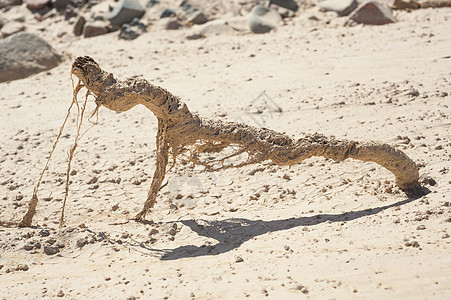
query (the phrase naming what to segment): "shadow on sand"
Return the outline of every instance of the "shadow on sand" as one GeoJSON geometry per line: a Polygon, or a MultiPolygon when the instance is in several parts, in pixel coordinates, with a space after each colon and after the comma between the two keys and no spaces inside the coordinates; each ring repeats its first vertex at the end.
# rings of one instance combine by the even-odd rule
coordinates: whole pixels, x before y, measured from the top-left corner
{"type": "MultiPolygon", "coordinates": [[[[320,224],[326,222],[341,222],[355,220],[367,216],[375,215],[385,210],[407,204],[417,199],[421,198],[421,195],[414,197],[388,205],[362,210],[351,211],[340,214],[319,214],[307,217],[302,217],[268,221],[256,220],[252,220],[241,218],[234,218],[223,220],[210,221],[201,219],[195,220],[184,220],[179,222],[189,227],[199,235],[214,239],[218,241],[216,244],[199,246],[191,245],[182,246],[174,249],[151,249],[162,254],[160,260],[174,260],[182,258],[216,255],[228,252],[237,248],[245,242],[255,237],[271,232],[286,230],[298,227],[311,226],[320,224]]],[[[427,194],[427,190],[423,195],[427,194]]]]}

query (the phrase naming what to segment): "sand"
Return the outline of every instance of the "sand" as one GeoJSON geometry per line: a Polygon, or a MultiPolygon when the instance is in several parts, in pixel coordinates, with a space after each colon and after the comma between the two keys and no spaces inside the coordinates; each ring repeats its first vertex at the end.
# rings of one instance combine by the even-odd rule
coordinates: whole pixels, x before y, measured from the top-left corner
{"type": "Polygon", "coordinates": [[[71,65],[75,57],[88,54],[118,78],[141,77],[180,96],[191,110],[203,116],[268,128],[294,136],[317,132],[343,139],[374,140],[395,146],[417,162],[430,194],[417,198],[410,198],[397,188],[392,174],[376,164],[350,160],[338,163],[322,158],[312,158],[292,167],[279,167],[270,162],[214,172],[179,164],[167,174],[168,184],[160,191],[154,211],[148,214],[145,223],[129,221],[143,206],[155,164],[155,138],[157,123],[151,112],[141,106],[120,114],[101,107],[98,124],[79,143],[72,167],[74,172],[65,213],[66,221],[64,228],[58,227],[66,174],[67,154],[75,135],[76,114],[72,113],[39,192],[40,200],[32,228],[0,227],[0,298],[137,299],[261,299],[324,299],[445,299],[451,296],[450,220],[451,180],[449,173],[451,113],[450,104],[451,47],[450,8],[395,12],[398,23],[381,26],[343,26],[345,19],[309,8],[268,34],[256,35],[245,32],[232,32],[195,40],[187,40],[199,27],[171,31],[151,30],[133,41],[117,40],[117,33],[87,39],[63,37],[52,31],[45,34],[56,50],[64,53],[65,61],[57,68],[19,80],[0,84],[0,173],[0,221],[20,221],[72,98],[71,65]]]}

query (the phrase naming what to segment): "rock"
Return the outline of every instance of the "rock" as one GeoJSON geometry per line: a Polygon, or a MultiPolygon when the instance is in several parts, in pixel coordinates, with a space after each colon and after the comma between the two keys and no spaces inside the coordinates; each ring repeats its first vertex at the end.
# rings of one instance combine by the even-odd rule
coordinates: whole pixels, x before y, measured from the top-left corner
{"type": "Polygon", "coordinates": [[[166,18],[176,16],[176,11],[172,9],[168,8],[167,8],[163,10],[160,15],[160,18],[166,18]]]}
{"type": "Polygon", "coordinates": [[[76,6],[74,2],[71,0],[51,0],[51,2],[52,6],[58,10],[64,10],[68,4],[69,5],[76,6]]]}
{"type": "Polygon", "coordinates": [[[77,246],[81,248],[85,246],[88,242],[86,238],[81,238],[77,240],[77,246]]]}
{"type": "Polygon", "coordinates": [[[350,17],[350,19],[356,22],[361,24],[374,25],[382,25],[397,22],[393,15],[391,9],[377,2],[371,0],[366,2],[361,5],[354,11],[350,17]]]}
{"type": "Polygon", "coordinates": [[[187,21],[192,24],[196,24],[199,25],[208,22],[208,18],[206,14],[198,8],[189,2],[190,1],[184,0],[180,5],[186,14],[187,16],[187,21]]]}
{"type": "Polygon", "coordinates": [[[50,0],[25,0],[26,6],[28,9],[33,10],[39,10],[43,9],[49,5],[50,4],[50,0]]]}
{"type": "Polygon", "coordinates": [[[270,3],[270,4],[274,4],[279,6],[293,11],[297,11],[299,7],[295,0],[271,0],[270,3]]]}
{"type": "Polygon", "coordinates": [[[148,0],[146,6],[146,7],[150,9],[151,8],[156,5],[160,3],[158,0],[148,0]]]}
{"type": "Polygon", "coordinates": [[[53,255],[59,253],[60,251],[58,247],[51,246],[49,245],[45,245],[44,248],[44,253],[48,255],[53,255]]]}
{"type": "Polygon", "coordinates": [[[20,5],[22,4],[22,0],[0,0],[0,9],[3,8],[11,6],[20,5]]]}
{"type": "Polygon", "coordinates": [[[11,22],[7,22],[2,28],[0,31],[1,33],[2,38],[5,38],[14,34],[25,30],[25,26],[20,22],[12,21],[11,22]]]}
{"type": "Polygon", "coordinates": [[[393,4],[392,4],[391,8],[401,10],[411,10],[418,9],[420,8],[420,4],[418,2],[410,0],[407,1],[403,0],[394,0],[393,4]]]}
{"type": "Polygon", "coordinates": [[[257,33],[266,33],[276,28],[278,24],[281,20],[280,14],[276,11],[270,8],[260,5],[255,5],[251,11],[249,22],[249,25],[252,32],[257,33]]]}
{"type": "Polygon", "coordinates": [[[0,41],[0,71],[0,82],[14,80],[24,78],[36,73],[47,70],[57,66],[62,61],[61,57],[49,44],[39,37],[33,34],[25,32],[19,32],[0,41]]]}
{"type": "Polygon", "coordinates": [[[107,34],[108,32],[108,30],[106,26],[102,23],[94,22],[87,22],[83,28],[83,36],[86,38],[102,35],[107,34]]]}
{"type": "Polygon", "coordinates": [[[201,11],[196,11],[191,14],[187,20],[188,22],[192,24],[196,24],[198,25],[203,24],[207,22],[208,22],[208,17],[201,11]]]}
{"type": "Polygon", "coordinates": [[[108,18],[111,24],[120,26],[126,23],[131,22],[135,18],[140,18],[144,15],[145,11],[141,5],[138,0],[123,0],[113,9],[108,18]]]}
{"type": "Polygon", "coordinates": [[[327,0],[323,2],[321,2],[317,5],[321,11],[333,11],[337,13],[338,15],[343,16],[347,16],[358,7],[358,2],[355,0],[327,0]]]}
{"type": "Polygon", "coordinates": [[[78,15],[77,11],[76,11],[74,6],[71,5],[67,5],[64,11],[64,16],[66,21],[73,17],[79,16],[78,15]]]}
{"type": "Polygon", "coordinates": [[[135,39],[143,33],[146,32],[146,27],[143,23],[139,22],[139,18],[135,18],[130,24],[122,24],[119,36],[120,39],[131,40],[135,39]]]}
{"type": "Polygon", "coordinates": [[[83,33],[83,29],[86,23],[86,21],[84,17],[82,16],[80,16],[77,20],[74,26],[73,32],[75,36],[79,36],[83,33]]]}
{"type": "Polygon", "coordinates": [[[6,21],[4,19],[0,18],[0,29],[5,25],[6,21]]]}
{"type": "Polygon", "coordinates": [[[177,18],[170,18],[167,22],[165,26],[165,29],[170,30],[175,30],[179,29],[182,25],[180,23],[177,18]]]}
{"type": "Polygon", "coordinates": [[[421,8],[434,8],[447,7],[451,7],[451,0],[420,0],[419,3],[421,8]]]}

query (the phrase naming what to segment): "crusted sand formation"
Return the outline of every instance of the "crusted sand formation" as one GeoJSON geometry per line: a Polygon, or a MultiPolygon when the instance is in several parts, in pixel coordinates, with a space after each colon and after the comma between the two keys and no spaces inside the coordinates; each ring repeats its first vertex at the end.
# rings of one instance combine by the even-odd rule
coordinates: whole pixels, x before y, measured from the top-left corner
{"type": "MultiPolygon", "coordinates": [[[[404,153],[386,144],[375,142],[358,142],[350,140],[340,140],[318,134],[310,135],[296,139],[269,129],[250,126],[238,123],[202,118],[190,112],[186,104],[166,90],[150,83],[143,79],[129,79],[122,81],[115,79],[113,74],[103,71],[92,58],[85,56],[76,59],[72,67],[72,73],[80,79],[79,85],[75,88],[74,100],[81,87],[87,88],[90,93],[95,96],[98,107],[102,105],[116,112],[124,112],[139,104],[144,105],[155,114],[158,120],[158,131],[156,136],[157,154],[156,167],[146,201],[142,210],[134,217],[141,222],[155,203],[164,178],[168,170],[169,157],[171,153],[174,165],[178,155],[189,152],[188,160],[196,164],[203,164],[207,169],[215,170],[230,167],[238,167],[248,164],[271,160],[279,166],[293,165],[313,156],[321,156],[338,162],[350,158],[368,162],[375,162],[392,172],[396,178],[396,184],[407,193],[417,190],[419,186],[419,172],[416,164],[404,153]],[[203,161],[198,158],[203,153],[217,153],[228,147],[232,147],[235,152],[219,160],[203,161]],[[244,162],[237,164],[227,164],[226,160],[247,152],[248,157],[244,162]]],[[[30,227],[38,200],[35,192],[27,212],[20,225],[30,227]]],[[[72,156],[77,144],[77,139],[70,153],[72,156]]],[[[66,198],[69,188],[66,184],[66,198]]]]}

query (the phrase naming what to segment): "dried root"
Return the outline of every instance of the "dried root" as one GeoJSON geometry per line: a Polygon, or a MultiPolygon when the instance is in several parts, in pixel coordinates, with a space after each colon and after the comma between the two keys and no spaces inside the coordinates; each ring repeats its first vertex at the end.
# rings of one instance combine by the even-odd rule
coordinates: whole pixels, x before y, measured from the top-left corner
{"type": "MultiPolygon", "coordinates": [[[[180,99],[169,92],[142,79],[129,79],[122,81],[115,79],[113,75],[102,70],[92,58],[85,56],[76,59],[72,67],[72,72],[96,98],[96,103],[117,112],[126,111],[139,104],[146,106],[158,118],[158,130],[156,138],[157,148],[157,156],[156,167],[146,201],[142,210],[135,216],[135,220],[144,220],[146,214],[154,205],[166,173],[170,153],[175,160],[179,155],[183,155],[191,162],[205,166],[208,170],[216,170],[231,167],[238,167],[267,160],[271,160],[278,165],[293,165],[313,156],[322,156],[339,162],[348,158],[377,163],[395,174],[397,185],[403,190],[408,192],[419,188],[419,173],[416,164],[402,152],[388,145],[375,142],[359,142],[329,138],[319,134],[310,135],[299,139],[294,139],[286,135],[264,128],[258,128],[238,123],[202,118],[190,112],[186,105],[180,99]],[[231,147],[235,151],[220,160],[205,161],[201,158],[202,154],[217,153],[231,147]],[[227,164],[227,160],[247,153],[247,160],[238,164],[227,164]]],[[[21,224],[30,226],[31,220],[28,212],[21,224]]],[[[30,210],[34,212],[37,201],[30,203],[30,210]]],[[[68,192],[66,184],[66,197],[68,192]]]]}
{"type": "MultiPolygon", "coordinates": [[[[69,186],[71,166],[74,154],[80,140],[88,130],[92,128],[98,121],[92,122],[92,126],[87,129],[83,134],[80,134],[89,94],[89,90],[81,107],[80,106],[77,99],[77,95],[84,86],[79,80],[77,85],[73,90],[73,99],[68,109],[67,113],[53,146],[49,156],[33,191],[33,195],[26,213],[22,220],[18,223],[19,227],[27,227],[31,226],[32,220],[36,212],[36,208],[38,203],[38,192],[42,179],[51,159],[69,117],[71,111],[74,104],[77,106],[77,130],[74,144],[68,153],[68,164],[66,176],[65,195],[61,211],[60,228],[64,222],[64,213],[69,191],[69,186]]],[[[98,105],[89,119],[96,115],[100,105],[98,105]]]]}

